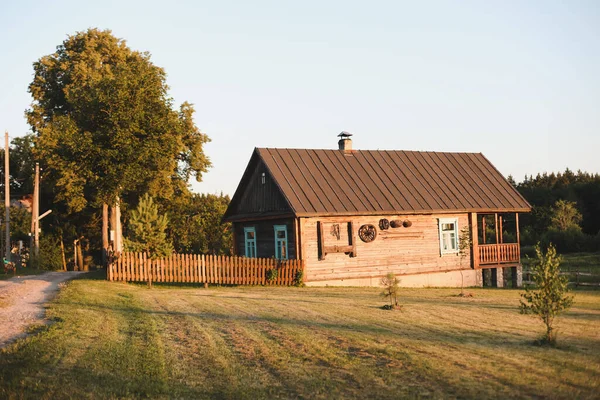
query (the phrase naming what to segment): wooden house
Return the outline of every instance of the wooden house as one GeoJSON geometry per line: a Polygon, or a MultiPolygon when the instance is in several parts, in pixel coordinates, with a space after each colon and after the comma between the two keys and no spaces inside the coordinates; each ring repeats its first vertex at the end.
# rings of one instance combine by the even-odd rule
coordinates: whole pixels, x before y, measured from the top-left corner
{"type": "Polygon", "coordinates": [[[235,254],[249,257],[270,257],[305,260],[304,282],[309,285],[378,285],[381,277],[391,271],[399,276],[404,286],[504,286],[508,280],[514,286],[521,286],[521,274],[518,213],[530,211],[530,205],[481,153],[352,150],[350,135],[342,132],[338,150],[255,148],[224,218],[233,224],[235,254]]]}

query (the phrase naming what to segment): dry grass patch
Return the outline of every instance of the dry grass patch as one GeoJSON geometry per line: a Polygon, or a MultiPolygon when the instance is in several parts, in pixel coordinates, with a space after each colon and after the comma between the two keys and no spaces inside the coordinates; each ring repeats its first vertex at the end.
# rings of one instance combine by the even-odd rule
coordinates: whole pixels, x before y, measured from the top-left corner
{"type": "Polygon", "coordinates": [[[51,305],[48,313],[59,321],[35,336],[15,343],[0,354],[0,397],[60,398],[69,397],[129,398],[335,398],[594,398],[600,387],[600,292],[577,291],[574,308],[559,320],[559,348],[544,348],[531,345],[544,329],[534,318],[518,314],[519,290],[473,290],[475,298],[456,298],[456,289],[401,289],[402,312],[382,311],[378,288],[267,288],[255,287],[211,288],[155,286],[150,290],[140,285],[110,283],[100,280],[80,279],[69,285],[51,305]]]}

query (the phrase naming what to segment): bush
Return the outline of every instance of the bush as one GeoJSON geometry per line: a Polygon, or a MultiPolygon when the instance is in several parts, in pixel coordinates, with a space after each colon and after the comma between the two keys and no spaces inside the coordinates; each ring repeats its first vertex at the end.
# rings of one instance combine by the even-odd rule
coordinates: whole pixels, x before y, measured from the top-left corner
{"type": "Polygon", "coordinates": [[[62,260],[62,256],[59,239],[55,237],[46,235],[40,237],[40,245],[39,254],[37,257],[31,253],[28,264],[29,267],[43,270],[52,271],[61,270],[63,267],[62,260]]]}
{"type": "Polygon", "coordinates": [[[267,281],[273,281],[277,279],[278,275],[278,270],[275,268],[274,268],[266,271],[266,277],[267,281]]]}

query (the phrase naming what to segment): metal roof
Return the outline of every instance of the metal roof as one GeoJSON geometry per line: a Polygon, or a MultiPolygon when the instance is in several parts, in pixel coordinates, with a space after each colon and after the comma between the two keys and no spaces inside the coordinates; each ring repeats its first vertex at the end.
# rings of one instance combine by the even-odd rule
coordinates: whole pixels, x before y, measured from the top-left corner
{"type": "Polygon", "coordinates": [[[421,152],[417,151],[327,150],[258,148],[254,150],[262,160],[296,216],[339,215],[451,212],[463,211],[474,212],[528,212],[531,208],[529,204],[481,153],[421,152]]]}

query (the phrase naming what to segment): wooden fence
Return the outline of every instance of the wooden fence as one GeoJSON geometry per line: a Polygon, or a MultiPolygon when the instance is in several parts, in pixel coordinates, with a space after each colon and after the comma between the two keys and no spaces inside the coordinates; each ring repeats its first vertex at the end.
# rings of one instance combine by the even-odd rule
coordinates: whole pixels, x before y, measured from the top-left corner
{"type": "Polygon", "coordinates": [[[278,260],[274,259],[188,254],[173,254],[169,257],[151,260],[146,253],[123,253],[107,268],[107,277],[108,281],[163,282],[229,284],[254,285],[292,285],[297,283],[300,273],[304,271],[304,260],[278,260]]]}
{"type": "MultiPolygon", "coordinates": [[[[583,269],[571,270],[564,270],[560,272],[560,275],[564,275],[569,276],[569,285],[574,285],[577,287],[581,286],[596,287],[600,287],[600,273],[599,273],[591,268],[587,270],[583,269]]],[[[523,284],[530,285],[535,285],[532,277],[532,271],[525,269],[523,271],[523,284]]]]}

